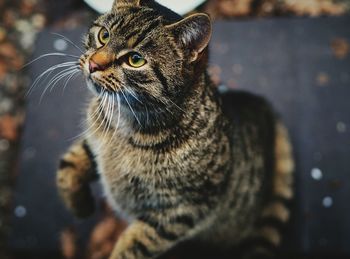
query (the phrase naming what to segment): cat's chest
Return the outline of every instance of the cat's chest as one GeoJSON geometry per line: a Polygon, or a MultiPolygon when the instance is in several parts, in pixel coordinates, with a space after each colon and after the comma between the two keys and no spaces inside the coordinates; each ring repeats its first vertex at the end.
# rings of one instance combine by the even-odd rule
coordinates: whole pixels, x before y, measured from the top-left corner
{"type": "Polygon", "coordinates": [[[117,131],[110,130],[105,133],[96,132],[95,134],[92,134],[88,140],[92,148],[96,158],[99,171],[111,182],[115,182],[127,175],[140,175],[147,179],[148,176],[153,178],[161,174],[164,178],[164,175],[176,175],[177,172],[190,167],[189,163],[195,163],[193,155],[193,150],[190,148],[178,148],[166,150],[162,150],[157,146],[162,146],[163,143],[168,143],[166,134],[160,134],[156,136],[149,136],[132,134],[121,129],[117,131]]]}
{"type": "Polygon", "coordinates": [[[174,157],[152,151],[134,148],[125,140],[121,139],[116,143],[102,146],[95,140],[91,140],[94,152],[96,155],[96,160],[104,191],[110,203],[117,211],[126,213],[129,215],[136,215],[140,212],[157,208],[169,206],[174,203],[178,194],[178,190],[169,188],[180,176],[178,162],[174,161],[174,157]]]}
{"type": "Polygon", "coordinates": [[[129,144],[127,139],[123,138],[114,137],[114,139],[109,141],[105,139],[101,139],[95,136],[90,139],[90,143],[92,143],[92,147],[97,161],[99,172],[112,181],[116,181],[119,176],[119,178],[124,175],[137,172],[141,170],[147,166],[148,162],[152,157],[148,152],[143,152],[142,150],[138,150],[134,148],[129,144]]]}

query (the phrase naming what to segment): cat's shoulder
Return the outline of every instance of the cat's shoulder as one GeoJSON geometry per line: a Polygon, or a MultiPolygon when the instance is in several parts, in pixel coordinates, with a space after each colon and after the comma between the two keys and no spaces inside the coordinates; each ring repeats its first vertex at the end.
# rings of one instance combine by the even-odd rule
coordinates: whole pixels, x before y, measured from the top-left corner
{"type": "Polygon", "coordinates": [[[275,117],[275,113],[270,102],[266,98],[256,94],[241,90],[228,90],[219,93],[221,98],[223,111],[230,119],[244,121],[252,121],[270,120],[275,117]]]}

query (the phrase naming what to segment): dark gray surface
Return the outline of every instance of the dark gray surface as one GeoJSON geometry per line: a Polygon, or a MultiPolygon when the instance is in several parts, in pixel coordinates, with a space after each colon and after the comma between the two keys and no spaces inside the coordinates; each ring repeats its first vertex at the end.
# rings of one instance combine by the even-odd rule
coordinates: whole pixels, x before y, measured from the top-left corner
{"type": "MultiPolygon", "coordinates": [[[[57,251],[60,234],[63,228],[75,224],[80,231],[87,234],[96,216],[85,221],[75,219],[66,211],[57,194],[55,182],[55,173],[60,157],[73,141],[77,135],[82,132],[82,124],[88,91],[81,75],[70,81],[63,92],[64,80],[51,91],[49,89],[41,99],[46,83],[39,84],[28,97],[27,106],[27,114],[22,143],[19,168],[19,174],[15,196],[13,224],[13,233],[10,240],[11,247],[15,250],[31,250],[48,252],[57,251]],[[15,215],[23,213],[25,209],[25,215],[15,215]]],[[[36,50],[33,56],[37,57],[45,53],[58,52],[53,46],[61,38],[51,34],[52,30],[42,32],[37,39],[36,50]]],[[[28,67],[32,81],[50,66],[60,63],[74,60],[73,58],[57,57],[48,57],[37,61],[28,67]]],[[[60,32],[79,44],[83,33],[85,29],[81,28],[73,31],[60,32]]],[[[76,55],[80,55],[79,51],[68,43],[68,47],[64,52],[76,55]]],[[[56,73],[52,73],[51,77],[56,73]]]]}
{"type": "MultiPolygon", "coordinates": [[[[336,18],[302,19],[279,19],[237,22],[220,22],[215,24],[213,38],[211,45],[211,63],[220,65],[222,82],[231,86],[261,94],[271,101],[291,131],[297,165],[296,175],[297,187],[297,197],[294,206],[293,224],[289,228],[285,250],[301,253],[321,253],[326,252],[350,255],[350,208],[349,204],[350,192],[349,160],[350,148],[350,103],[348,99],[350,95],[350,56],[342,60],[335,58],[330,47],[331,41],[335,38],[344,38],[350,41],[350,17],[336,18]],[[311,171],[315,168],[321,169],[323,175],[322,179],[316,180],[311,177],[311,171]],[[333,205],[327,209],[323,204],[323,198],[330,196],[333,200],[333,205]]],[[[38,104],[43,87],[38,88],[29,98],[26,125],[23,137],[15,206],[25,206],[27,214],[23,217],[13,217],[14,230],[11,240],[12,249],[21,249],[55,251],[58,247],[58,234],[62,227],[76,222],[81,230],[87,233],[91,224],[96,218],[78,222],[66,212],[57,197],[54,181],[55,177],[55,170],[59,156],[69,145],[72,137],[78,134],[87,90],[80,78],[70,84],[62,95],[62,85],[47,94],[40,105],[38,104]]],[[[53,51],[53,36],[46,31],[41,34],[38,40],[36,55],[53,51]]],[[[49,62],[39,61],[29,67],[30,76],[34,77],[47,66],[49,62]]],[[[76,42],[80,41],[83,29],[63,32],[76,42]]],[[[51,58],[49,64],[62,63],[63,59],[51,58]]],[[[76,49],[70,46],[66,52],[78,54],[76,49]]]]}

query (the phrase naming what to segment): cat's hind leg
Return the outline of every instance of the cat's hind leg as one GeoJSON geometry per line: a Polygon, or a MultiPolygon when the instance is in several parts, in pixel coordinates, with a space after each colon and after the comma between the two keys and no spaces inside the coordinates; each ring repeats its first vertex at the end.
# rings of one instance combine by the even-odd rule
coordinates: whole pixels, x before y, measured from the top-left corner
{"type": "Polygon", "coordinates": [[[93,199],[89,183],[97,178],[96,169],[96,165],[94,160],[94,156],[91,151],[86,140],[80,140],[75,142],[63,156],[60,161],[56,177],[56,182],[60,196],[67,207],[69,209],[78,217],[86,217],[93,213],[94,209],[94,199],[93,199]]]}

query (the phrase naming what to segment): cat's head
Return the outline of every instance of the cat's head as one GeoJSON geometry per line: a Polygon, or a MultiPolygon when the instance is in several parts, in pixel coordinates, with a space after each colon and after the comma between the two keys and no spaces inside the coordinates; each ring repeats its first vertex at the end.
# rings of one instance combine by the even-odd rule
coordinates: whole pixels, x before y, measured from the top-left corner
{"type": "Polygon", "coordinates": [[[97,94],[104,92],[118,97],[123,105],[131,106],[135,112],[140,112],[153,109],[155,107],[170,106],[174,103],[178,103],[180,99],[185,95],[189,88],[206,67],[206,50],[211,34],[211,23],[209,17],[205,14],[196,14],[183,18],[175,13],[151,0],[115,0],[111,11],[101,16],[94,22],[85,38],[86,53],[82,56],[80,64],[87,78],[89,87],[97,94]]]}

